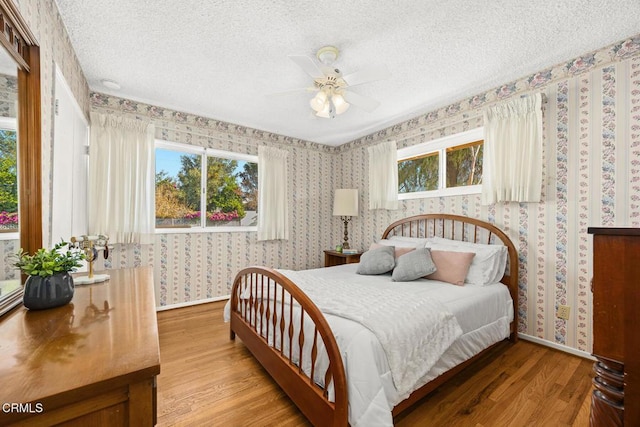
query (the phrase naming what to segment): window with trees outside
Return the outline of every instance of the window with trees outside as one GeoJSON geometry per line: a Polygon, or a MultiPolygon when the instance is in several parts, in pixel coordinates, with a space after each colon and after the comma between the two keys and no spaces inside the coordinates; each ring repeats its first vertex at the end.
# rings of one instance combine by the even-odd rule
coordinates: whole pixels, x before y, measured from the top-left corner
{"type": "Polygon", "coordinates": [[[477,193],[481,192],[483,161],[483,127],[398,150],[398,187],[399,199],[403,199],[477,193]]]}
{"type": "Polygon", "coordinates": [[[17,146],[17,136],[15,119],[11,118],[0,118],[0,239],[17,239],[19,228],[18,205],[17,146]]]}
{"type": "Polygon", "coordinates": [[[246,231],[255,230],[257,226],[258,194],[258,161],[257,156],[235,153],[163,141],[156,141],[155,192],[156,228],[165,232],[172,229],[198,229],[210,231],[246,231]]]}

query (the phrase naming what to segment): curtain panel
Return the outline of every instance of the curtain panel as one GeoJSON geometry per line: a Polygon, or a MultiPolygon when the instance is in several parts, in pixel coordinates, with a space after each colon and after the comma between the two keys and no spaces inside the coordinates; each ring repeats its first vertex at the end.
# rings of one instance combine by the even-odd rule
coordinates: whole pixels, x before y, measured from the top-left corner
{"type": "Polygon", "coordinates": [[[91,121],[89,168],[89,232],[107,234],[111,242],[148,244],[153,242],[155,219],[155,167],[154,126],[147,122],[92,112],[91,121]]]}
{"type": "Polygon", "coordinates": [[[484,115],[484,126],[485,130],[483,170],[482,203],[486,205],[498,202],[540,202],[542,185],[543,142],[542,137],[542,97],[539,93],[532,96],[517,98],[485,110],[484,115]]]}
{"type": "Polygon", "coordinates": [[[369,159],[369,209],[383,209],[394,210],[398,208],[398,174],[397,147],[395,141],[389,141],[368,147],[369,159]]]}
{"type": "Polygon", "coordinates": [[[287,162],[288,152],[271,147],[261,146],[258,149],[258,236],[258,241],[284,239],[288,239],[288,193],[287,162]]]}

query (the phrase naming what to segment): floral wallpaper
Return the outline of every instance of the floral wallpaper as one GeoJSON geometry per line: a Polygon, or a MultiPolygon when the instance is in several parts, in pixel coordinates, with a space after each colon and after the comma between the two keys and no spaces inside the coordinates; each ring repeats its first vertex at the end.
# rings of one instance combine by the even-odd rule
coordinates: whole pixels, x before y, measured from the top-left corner
{"type": "Polygon", "coordinates": [[[91,110],[152,121],[156,128],[156,138],[164,140],[247,154],[257,155],[259,145],[271,145],[289,151],[288,164],[291,190],[289,208],[290,240],[284,241],[258,242],[256,232],[164,233],[156,234],[154,244],[145,246],[117,245],[103,265],[108,268],[120,268],[153,265],[156,288],[156,301],[159,306],[172,305],[228,296],[236,272],[251,265],[301,269],[321,267],[323,260],[323,250],[332,247],[331,234],[326,232],[332,225],[331,207],[334,182],[335,154],[326,146],[159,107],[99,93],[91,93],[91,110]]]}
{"type": "MultiPolygon", "coordinates": [[[[273,145],[290,151],[290,241],[258,242],[254,233],[203,233],[157,234],[153,246],[117,245],[102,266],[112,268],[153,265],[156,284],[156,301],[161,307],[227,296],[234,274],[241,268],[253,264],[298,269],[322,266],[323,251],[341,240],[341,221],[331,216],[331,189],[340,187],[359,188],[361,214],[350,223],[351,242],[364,249],[395,219],[423,212],[449,212],[485,219],[504,229],[519,249],[520,271],[519,332],[589,353],[591,349],[591,294],[588,287],[592,271],[591,237],[586,232],[587,226],[640,226],[640,35],[584,55],[374,133],[338,147],[328,147],[208,118],[90,92],[53,0],[22,0],[16,2],[41,44],[44,188],[48,190],[43,196],[45,244],[50,230],[54,64],[58,64],[84,112],[92,110],[148,119],[155,123],[157,138],[255,155],[260,144],[273,145]],[[479,195],[402,200],[398,211],[367,211],[368,183],[366,146],[385,140],[396,140],[400,148],[481,126],[481,108],[533,90],[545,94],[543,196],[541,203],[481,205],[479,195]],[[558,303],[572,306],[570,320],[556,320],[555,312],[558,303]]],[[[15,242],[0,242],[0,254],[15,250],[15,242]]]]}
{"type": "Polygon", "coordinates": [[[0,117],[7,117],[16,118],[17,85],[17,79],[15,76],[0,74],[0,117]]]}
{"type": "Polygon", "coordinates": [[[42,145],[42,161],[43,191],[42,200],[43,222],[43,244],[48,246],[51,242],[51,219],[52,175],[54,141],[53,141],[55,69],[56,64],[60,69],[75,98],[87,117],[89,110],[89,90],[87,82],[54,0],[21,0],[15,2],[39,43],[40,48],[41,78],[41,85],[42,145]]]}
{"type": "MultiPolygon", "coordinates": [[[[586,233],[589,226],[640,226],[640,35],[462,101],[364,137],[339,147],[338,185],[349,183],[360,190],[361,215],[351,223],[352,241],[363,249],[379,237],[386,225],[399,218],[425,212],[442,212],[466,215],[487,220],[505,230],[518,249],[520,262],[519,331],[527,335],[589,353],[592,345],[591,322],[592,304],[589,284],[592,273],[591,236],[586,233]],[[402,200],[398,211],[368,211],[368,163],[366,147],[381,141],[396,140],[400,148],[482,126],[481,107],[532,91],[543,92],[544,144],[543,194],[541,203],[506,203],[487,206],[481,205],[479,195],[402,200]],[[571,318],[567,321],[555,318],[558,304],[571,306],[571,318]]],[[[334,239],[339,239],[339,233],[334,232],[334,239]]]]}
{"type": "MultiPolygon", "coordinates": [[[[13,0],[38,41],[40,47],[41,85],[42,154],[42,161],[43,193],[42,197],[43,223],[43,245],[49,245],[50,239],[53,150],[54,94],[55,65],[60,68],[78,103],[84,110],[87,117],[89,109],[89,89],[80,65],[70,41],[54,0],[13,0]]],[[[6,261],[6,256],[16,252],[20,247],[18,240],[0,240],[0,269],[11,277],[13,270],[6,261]]]]}
{"type": "Polygon", "coordinates": [[[347,187],[360,189],[361,215],[350,223],[351,241],[365,249],[395,219],[423,212],[449,212],[481,218],[496,224],[507,232],[519,249],[520,267],[519,332],[585,352],[591,349],[591,296],[588,286],[591,275],[591,238],[586,232],[587,226],[608,225],[640,226],[640,90],[640,40],[638,36],[372,134],[338,147],[328,147],[158,107],[96,93],[91,94],[91,109],[150,119],[156,124],[158,138],[228,150],[256,154],[258,144],[273,144],[292,151],[290,170],[293,182],[290,208],[292,212],[292,242],[257,242],[253,233],[158,234],[152,247],[119,247],[104,265],[111,267],[154,265],[158,303],[163,306],[226,296],[235,272],[248,264],[261,264],[295,269],[317,267],[322,264],[322,251],[341,241],[341,222],[331,216],[331,194],[326,189],[347,187]],[[543,199],[540,203],[481,205],[479,195],[431,198],[402,201],[399,211],[368,211],[368,183],[366,147],[383,140],[396,140],[400,148],[482,126],[481,109],[492,103],[532,91],[543,92],[544,142],[543,199]],[[571,318],[567,321],[554,318],[558,303],[571,306],[571,318]]]}

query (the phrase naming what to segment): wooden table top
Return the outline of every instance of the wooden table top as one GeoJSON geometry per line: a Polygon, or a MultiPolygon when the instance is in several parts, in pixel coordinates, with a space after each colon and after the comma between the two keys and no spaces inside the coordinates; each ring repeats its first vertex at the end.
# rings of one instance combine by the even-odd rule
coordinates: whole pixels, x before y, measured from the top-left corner
{"type": "Polygon", "coordinates": [[[108,270],[111,277],[109,281],[91,285],[76,286],[73,299],[70,304],[52,309],[32,312],[22,306],[0,319],[0,402],[22,402],[45,401],[65,393],[86,391],[97,384],[122,381],[136,377],[144,378],[159,374],[160,369],[157,322],[153,283],[152,268],[108,270]]]}

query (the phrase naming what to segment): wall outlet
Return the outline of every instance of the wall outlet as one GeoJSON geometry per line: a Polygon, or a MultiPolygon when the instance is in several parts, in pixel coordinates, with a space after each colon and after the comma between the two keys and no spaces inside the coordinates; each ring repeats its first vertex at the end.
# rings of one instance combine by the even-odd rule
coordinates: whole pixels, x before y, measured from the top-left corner
{"type": "Polygon", "coordinates": [[[570,316],[570,306],[563,305],[559,305],[557,309],[557,311],[556,316],[561,319],[568,320],[570,316]]]}

